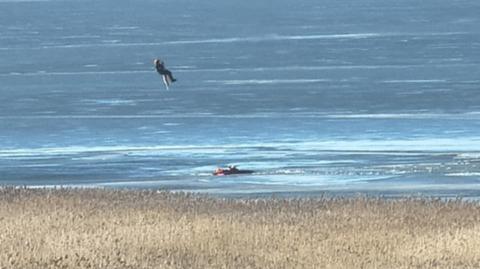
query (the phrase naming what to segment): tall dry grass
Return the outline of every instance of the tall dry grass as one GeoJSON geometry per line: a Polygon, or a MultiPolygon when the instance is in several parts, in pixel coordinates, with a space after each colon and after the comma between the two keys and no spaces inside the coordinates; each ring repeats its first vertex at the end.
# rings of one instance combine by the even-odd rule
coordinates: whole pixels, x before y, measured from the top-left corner
{"type": "Polygon", "coordinates": [[[85,189],[40,190],[4,188],[0,190],[0,268],[179,268],[480,268],[480,204],[461,200],[445,201],[426,199],[404,199],[390,200],[367,198],[341,198],[242,200],[217,199],[186,194],[175,194],[164,192],[85,189]]]}

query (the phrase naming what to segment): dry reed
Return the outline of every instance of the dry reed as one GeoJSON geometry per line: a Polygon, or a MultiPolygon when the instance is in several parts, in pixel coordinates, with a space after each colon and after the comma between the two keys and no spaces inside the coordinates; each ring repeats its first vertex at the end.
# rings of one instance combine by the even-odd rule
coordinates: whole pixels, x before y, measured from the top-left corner
{"type": "Polygon", "coordinates": [[[274,199],[218,199],[188,194],[176,194],[165,192],[86,189],[25,189],[1,188],[0,193],[0,268],[136,268],[390,268],[480,268],[480,207],[478,203],[459,200],[444,201],[433,199],[399,199],[391,200],[360,197],[350,198],[274,199]]]}

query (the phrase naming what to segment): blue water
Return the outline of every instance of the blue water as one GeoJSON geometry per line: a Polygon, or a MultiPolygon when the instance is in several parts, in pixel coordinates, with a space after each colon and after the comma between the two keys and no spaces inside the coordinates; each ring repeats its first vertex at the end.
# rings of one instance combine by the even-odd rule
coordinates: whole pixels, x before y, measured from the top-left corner
{"type": "Polygon", "coordinates": [[[239,193],[356,190],[441,192],[455,195],[480,188],[480,2],[475,0],[436,0],[414,1],[349,0],[203,1],[186,0],[170,1],[149,0],[125,1],[103,0],[0,0],[0,184],[42,186],[64,185],[77,186],[148,187],[216,193],[239,193]],[[163,59],[178,81],[167,91],[152,65],[156,56],[163,59]],[[251,175],[215,177],[210,174],[216,167],[230,164],[256,171],[251,175]]]}

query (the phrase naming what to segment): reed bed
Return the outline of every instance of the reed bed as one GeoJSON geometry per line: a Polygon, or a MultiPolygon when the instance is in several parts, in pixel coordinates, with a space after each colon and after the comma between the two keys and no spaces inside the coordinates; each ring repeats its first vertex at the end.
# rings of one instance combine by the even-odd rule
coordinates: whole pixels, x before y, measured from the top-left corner
{"type": "Polygon", "coordinates": [[[337,198],[325,197],[298,199],[221,199],[182,193],[89,189],[29,189],[1,188],[0,193],[0,268],[36,268],[263,268],[480,268],[480,205],[476,202],[458,200],[419,199],[411,198],[391,200],[365,197],[337,198]]]}

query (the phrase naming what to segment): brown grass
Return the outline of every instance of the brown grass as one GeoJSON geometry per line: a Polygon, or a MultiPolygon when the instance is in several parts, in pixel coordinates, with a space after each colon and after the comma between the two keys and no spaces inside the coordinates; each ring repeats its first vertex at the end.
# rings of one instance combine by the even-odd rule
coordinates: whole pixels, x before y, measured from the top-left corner
{"type": "Polygon", "coordinates": [[[151,191],[132,191],[85,189],[38,190],[5,188],[0,190],[0,268],[207,268],[480,268],[480,204],[461,200],[445,201],[426,199],[401,199],[391,200],[368,198],[341,198],[242,200],[217,199],[193,195],[151,191]]]}

